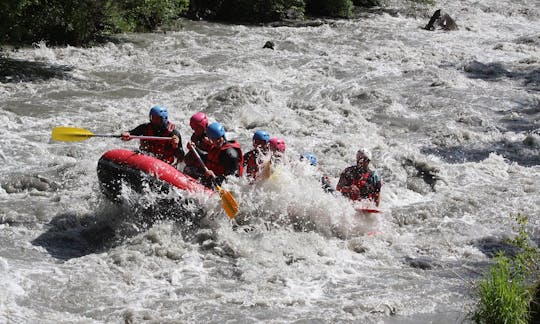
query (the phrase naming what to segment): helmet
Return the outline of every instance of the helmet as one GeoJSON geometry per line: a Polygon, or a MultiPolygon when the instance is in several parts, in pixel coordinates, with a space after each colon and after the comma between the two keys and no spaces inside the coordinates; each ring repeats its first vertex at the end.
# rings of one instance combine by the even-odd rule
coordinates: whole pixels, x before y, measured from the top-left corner
{"type": "Polygon", "coordinates": [[[208,122],[207,115],[203,112],[199,112],[195,114],[190,118],[190,127],[195,131],[199,130],[200,131],[204,131],[207,127],[208,126],[208,122]]]}
{"type": "Polygon", "coordinates": [[[206,131],[209,139],[215,139],[226,136],[225,135],[225,131],[224,126],[217,122],[214,122],[208,126],[206,131]]]}
{"type": "Polygon", "coordinates": [[[267,132],[263,130],[258,130],[254,133],[253,138],[253,140],[258,140],[265,141],[266,144],[268,144],[270,140],[270,136],[269,136],[268,132],[267,132]]]}
{"type": "Polygon", "coordinates": [[[165,124],[167,123],[168,119],[168,112],[166,107],[157,105],[159,106],[156,106],[152,107],[149,113],[149,118],[151,122],[152,120],[152,116],[158,116],[162,118],[162,123],[165,124]]]}
{"type": "Polygon", "coordinates": [[[301,160],[307,159],[305,160],[309,161],[312,166],[317,166],[318,162],[316,156],[312,153],[306,152],[301,156],[301,160]]]}
{"type": "Polygon", "coordinates": [[[286,148],[286,145],[284,140],[280,138],[274,137],[269,140],[270,146],[270,148],[274,151],[278,151],[282,153],[284,153],[286,148]]]}
{"type": "Polygon", "coordinates": [[[371,156],[370,152],[366,149],[360,149],[357,151],[356,158],[357,162],[361,160],[366,160],[370,161],[371,160],[371,156]]]}

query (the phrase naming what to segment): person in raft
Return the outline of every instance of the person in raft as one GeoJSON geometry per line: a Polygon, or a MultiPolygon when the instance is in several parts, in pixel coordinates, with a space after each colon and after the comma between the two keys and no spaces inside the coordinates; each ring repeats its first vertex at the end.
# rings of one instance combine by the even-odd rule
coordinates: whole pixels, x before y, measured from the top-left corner
{"type": "MultiPolygon", "coordinates": [[[[229,176],[233,175],[238,177],[243,175],[243,156],[240,145],[237,141],[229,141],[226,139],[224,126],[217,122],[214,122],[208,126],[206,132],[207,136],[211,142],[211,146],[206,155],[198,149],[197,151],[205,163],[208,170],[205,173],[205,177],[201,182],[210,189],[214,184],[219,185],[229,176]]],[[[194,146],[190,145],[190,149],[194,146]]]]}
{"type": "MultiPolygon", "coordinates": [[[[192,145],[205,154],[210,150],[211,142],[205,133],[208,126],[208,120],[207,115],[203,112],[199,112],[190,117],[190,126],[194,132],[188,145],[192,145]]],[[[183,173],[200,180],[204,175],[205,171],[192,151],[189,149],[184,159],[186,165],[183,171],[183,173]]]]}
{"type": "Polygon", "coordinates": [[[252,138],[253,148],[252,150],[244,154],[243,158],[244,160],[244,169],[248,177],[255,179],[260,171],[263,167],[264,162],[262,159],[269,151],[269,147],[270,137],[267,131],[261,130],[257,130],[254,134],[252,138]]]}
{"type": "Polygon", "coordinates": [[[279,162],[283,159],[285,152],[286,148],[286,144],[284,140],[281,138],[276,137],[272,137],[269,142],[269,145],[270,151],[272,155],[272,162],[279,162]]]}
{"type": "Polygon", "coordinates": [[[334,190],[331,184],[330,178],[326,175],[322,174],[319,167],[318,166],[318,162],[317,158],[313,153],[307,152],[300,156],[300,161],[305,161],[309,162],[311,166],[316,167],[318,172],[319,171],[321,175],[320,180],[322,189],[326,192],[330,193],[334,192],[334,190]]]}
{"type": "Polygon", "coordinates": [[[141,140],[139,149],[143,152],[149,153],[170,164],[175,164],[184,160],[184,152],[182,146],[181,135],[179,131],[175,129],[175,125],[168,120],[168,112],[166,107],[162,106],[153,106],[149,113],[149,123],[144,123],[129,131],[121,133],[121,138],[123,141],[127,141],[131,140],[131,135],[136,136],[147,136],[170,137],[170,140],[141,140]]]}
{"type": "Polygon", "coordinates": [[[370,170],[368,166],[371,160],[370,152],[364,149],[357,150],[356,159],[356,165],[348,167],[341,173],[336,189],[344,195],[352,200],[360,200],[367,199],[373,201],[379,207],[381,197],[380,192],[382,183],[376,171],[370,170]]]}

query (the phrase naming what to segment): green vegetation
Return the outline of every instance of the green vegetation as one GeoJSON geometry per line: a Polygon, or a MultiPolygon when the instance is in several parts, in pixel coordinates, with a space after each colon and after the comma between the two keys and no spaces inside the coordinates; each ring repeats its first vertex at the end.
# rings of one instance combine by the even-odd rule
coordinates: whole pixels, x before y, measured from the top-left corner
{"type": "Polygon", "coordinates": [[[186,12],[189,6],[189,0],[108,0],[105,7],[107,27],[106,30],[113,33],[124,32],[148,32],[165,23],[169,23],[186,12]]]}
{"type": "Polygon", "coordinates": [[[308,0],[306,7],[307,11],[315,15],[325,15],[335,17],[339,17],[346,18],[352,15],[353,4],[352,0],[308,0]]]}
{"type": "MultiPolygon", "coordinates": [[[[300,0],[225,0],[221,1],[216,1],[210,6],[199,6],[199,11],[214,12],[214,19],[225,21],[242,22],[264,22],[281,20],[291,15],[302,18],[304,13],[304,1],[300,0]]],[[[200,0],[192,0],[192,4],[195,2],[200,2],[200,0]]]]}
{"type": "Polygon", "coordinates": [[[61,44],[86,45],[110,33],[151,31],[163,23],[167,23],[183,14],[188,8],[189,0],[48,0],[44,1],[36,0],[3,0],[0,5],[2,16],[0,20],[0,43],[25,44],[46,40],[49,44],[61,44]]]}
{"type": "Polygon", "coordinates": [[[529,287],[531,280],[538,280],[538,267],[539,255],[538,250],[529,243],[529,237],[526,230],[527,217],[517,214],[514,218],[518,225],[513,228],[519,234],[508,242],[517,248],[518,252],[512,257],[506,256],[501,252],[497,255],[495,263],[481,282],[478,291],[480,300],[472,319],[477,323],[487,323],[491,324],[506,323],[524,324],[528,323],[531,316],[530,308],[532,304],[534,295],[533,288],[529,287]]]}
{"type": "MultiPolygon", "coordinates": [[[[379,0],[1,0],[0,5],[0,44],[11,44],[15,45],[26,44],[42,41],[52,45],[89,45],[109,35],[124,32],[144,32],[153,31],[163,25],[173,25],[178,18],[184,16],[197,19],[201,18],[222,21],[255,23],[293,19],[303,19],[305,15],[345,18],[352,17],[354,5],[368,7],[379,5],[379,0]]],[[[408,0],[415,2],[431,2],[434,0],[408,0]]]]}
{"type": "Polygon", "coordinates": [[[0,6],[2,17],[0,21],[0,43],[29,43],[44,40],[54,43],[83,44],[88,42],[94,38],[104,21],[104,13],[102,9],[105,0],[90,1],[86,0],[50,0],[46,1],[32,0],[4,0],[0,6]]]}

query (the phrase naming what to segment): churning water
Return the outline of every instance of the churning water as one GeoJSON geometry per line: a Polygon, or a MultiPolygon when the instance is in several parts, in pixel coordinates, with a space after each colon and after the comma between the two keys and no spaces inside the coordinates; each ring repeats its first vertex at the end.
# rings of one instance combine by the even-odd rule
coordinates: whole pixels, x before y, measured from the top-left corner
{"type": "Polygon", "coordinates": [[[513,232],[511,214],[529,215],[528,228],[538,240],[540,192],[540,15],[539,1],[481,1],[439,2],[461,28],[452,32],[422,30],[434,8],[397,7],[384,13],[363,14],[358,19],[333,21],[317,27],[252,27],[188,21],[178,32],[126,35],[120,41],[91,48],[49,48],[45,44],[4,54],[0,88],[0,161],[0,322],[16,323],[189,322],[303,322],[462,323],[474,303],[473,286],[489,263],[492,255],[513,232]],[[101,196],[96,175],[97,160],[107,150],[120,147],[135,149],[138,143],[94,138],[74,143],[50,141],[51,128],[62,125],[81,127],[100,134],[118,134],[146,121],[150,106],[164,104],[186,140],[192,134],[187,121],[194,112],[205,111],[212,121],[221,121],[247,152],[251,147],[251,136],[257,128],[286,139],[290,164],[278,169],[270,180],[250,185],[245,179],[234,179],[226,185],[241,204],[237,227],[231,224],[215,198],[201,198],[203,220],[199,226],[160,217],[156,204],[163,196],[126,194],[124,206],[112,205],[101,196]],[[341,170],[354,163],[355,151],[362,146],[373,151],[373,165],[383,177],[381,215],[358,216],[346,198],[322,192],[314,170],[295,161],[305,150],[317,154],[321,171],[330,176],[335,186],[341,170]],[[268,39],[275,43],[275,50],[261,48],[268,39]]]}

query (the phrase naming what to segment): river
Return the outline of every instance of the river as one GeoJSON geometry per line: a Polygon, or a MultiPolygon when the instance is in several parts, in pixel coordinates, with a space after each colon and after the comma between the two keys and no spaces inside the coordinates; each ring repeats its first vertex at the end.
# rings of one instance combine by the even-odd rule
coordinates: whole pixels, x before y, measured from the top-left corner
{"type": "Polygon", "coordinates": [[[537,242],[540,236],[540,10],[538,1],[468,1],[438,3],[458,23],[459,31],[422,30],[434,9],[398,3],[390,11],[361,14],[355,19],[330,21],[317,27],[291,27],[247,26],[185,21],[181,30],[162,33],[121,35],[117,41],[90,48],[63,47],[54,48],[40,42],[33,47],[3,52],[13,71],[0,80],[0,162],[0,323],[252,323],[465,323],[476,301],[474,288],[496,250],[505,247],[505,239],[514,235],[512,214],[529,215],[527,228],[537,242]],[[97,161],[106,150],[117,148],[136,149],[138,142],[96,137],[80,142],[52,142],[51,131],[54,126],[78,126],[99,134],[118,134],[146,121],[151,105],[167,105],[171,119],[182,132],[184,145],[191,134],[188,118],[197,111],[206,111],[211,121],[220,121],[247,152],[251,147],[251,135],[258,128],[285,139],[290,164],[280,168],[270,180],[251,185],[246,179],[234,179],[225,185],[239,201],[238,225],[233,226],[220,207],[218,199],[202,199],[205,223],[196,228],[168,219],[147,223],[139,221],[153,216],[156,194],[125,196],[132,206],[116,206],[102,197],[96,175],[97,161]],[[355,152],[362,146],[373,152],[372,165],[383,179],[381,214],[359,216],[345,198],[323,192],[311,168],[294,162],[306,150],[317,154],[320,169],[336,184],[342,169],[354,163],[355,152]],[[262,49],[266,41],[274,41],[275,50],[262,49]]]}

